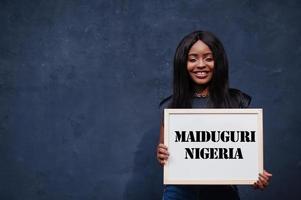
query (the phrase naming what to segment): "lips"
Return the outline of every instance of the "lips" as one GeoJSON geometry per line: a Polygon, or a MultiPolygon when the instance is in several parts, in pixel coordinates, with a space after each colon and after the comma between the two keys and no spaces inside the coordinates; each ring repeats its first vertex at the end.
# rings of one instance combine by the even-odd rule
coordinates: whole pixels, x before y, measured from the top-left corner
{"type": "Polygon", "coordinates": [[[193,72],[196,77],[202,79],[207,77],[209,73],[209,71],[195,71],[197,72],[193,72]]]}

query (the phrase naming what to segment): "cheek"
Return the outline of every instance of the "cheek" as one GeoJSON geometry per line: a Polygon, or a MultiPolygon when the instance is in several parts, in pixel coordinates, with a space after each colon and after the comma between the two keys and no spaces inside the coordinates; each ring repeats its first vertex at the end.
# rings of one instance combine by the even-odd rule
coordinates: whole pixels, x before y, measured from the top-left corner
{"type": "Polygon", "coordinates": [[[214,69],[214,62],[210,63],[208,63],[208,67],[212,70],[214,69]]]}
{"type": "Polygon", "coordinates": [[[193,64],[192,64],[188,62],[187,65],[187,67],[186,67],[189,72],[192,68],[193,70],[193,64]]]}

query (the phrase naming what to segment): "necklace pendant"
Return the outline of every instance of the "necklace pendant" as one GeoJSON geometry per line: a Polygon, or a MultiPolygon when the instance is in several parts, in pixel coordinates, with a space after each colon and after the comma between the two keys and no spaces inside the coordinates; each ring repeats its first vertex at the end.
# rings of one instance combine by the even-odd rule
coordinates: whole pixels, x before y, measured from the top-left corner
{"type": "Polygon", "coordinates": [[[208,96],[208,94],[196,93],[195,92],[194,96],[199,97],[200,97],[204,98],[208,96]]]}

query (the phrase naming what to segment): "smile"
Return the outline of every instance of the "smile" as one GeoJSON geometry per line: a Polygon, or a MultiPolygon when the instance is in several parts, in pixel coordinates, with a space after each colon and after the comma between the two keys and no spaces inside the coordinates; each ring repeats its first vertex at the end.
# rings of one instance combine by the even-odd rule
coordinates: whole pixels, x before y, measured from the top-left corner
{"type": "Polygon", "coordinates": [[[195,76],[198,78],[206,78],[208,76],[209,72],[210,71],[196,71],[198,72],[194,72],[195,76]]]}

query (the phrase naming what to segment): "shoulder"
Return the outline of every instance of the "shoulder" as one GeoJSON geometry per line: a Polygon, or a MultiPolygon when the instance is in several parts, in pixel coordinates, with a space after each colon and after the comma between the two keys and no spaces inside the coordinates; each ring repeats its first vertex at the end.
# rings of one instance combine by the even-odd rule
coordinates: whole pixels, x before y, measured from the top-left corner
{"type": "Polygon", "coordinates": [[[231,88],[229,90],[229,94],[232,102],[234,101],[236,105],[238,105],[239,108],[245,108],[249,107],[251,100],[252,99],[251,96],[237,89],[231,88]]]}
{"type": "Polygon", "coordinates": [[[167,97],[162,100],[159,105],[159,108],[164,109],[164,108],[168,108],[170,105],[172,99],[172,95],[171,95],[167,97]]]}

